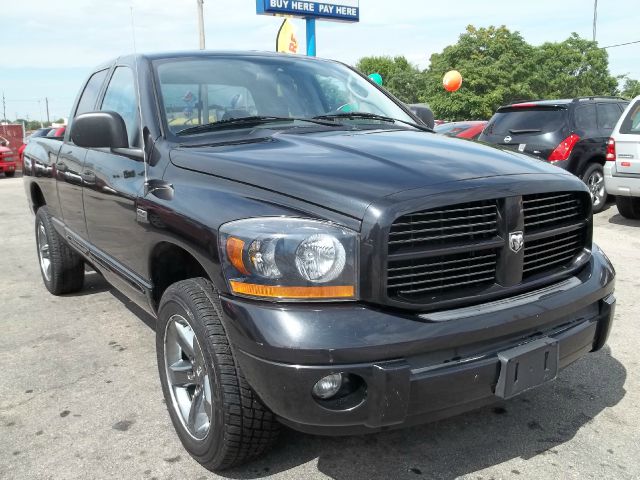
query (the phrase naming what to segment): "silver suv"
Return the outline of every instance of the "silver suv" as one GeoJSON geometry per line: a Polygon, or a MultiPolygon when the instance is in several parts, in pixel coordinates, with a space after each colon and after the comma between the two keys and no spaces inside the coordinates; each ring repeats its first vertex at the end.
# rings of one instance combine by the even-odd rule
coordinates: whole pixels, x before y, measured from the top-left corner
{"type": "Polygon", "coordinates": [[[605,187],[608,194],[615,195],[619,213],[626,218],[635,219],[640,219],[640,95],[629,104],[616,125],[607,146],[606,163],[604,168],[605,178],[605,187]]]}

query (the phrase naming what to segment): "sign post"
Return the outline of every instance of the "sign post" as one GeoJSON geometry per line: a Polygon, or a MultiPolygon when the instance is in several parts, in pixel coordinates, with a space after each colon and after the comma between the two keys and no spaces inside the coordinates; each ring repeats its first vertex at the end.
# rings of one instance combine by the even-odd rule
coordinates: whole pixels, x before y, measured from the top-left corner
{"type": "Polygon", "coordinates": [[[306,19],[307,56],[316,56],[316,19],[349,22],[349,23],[358,22],[360,17],[359,0],[256,0],[257,13],[263,15],[287,15],[306,19]]]}

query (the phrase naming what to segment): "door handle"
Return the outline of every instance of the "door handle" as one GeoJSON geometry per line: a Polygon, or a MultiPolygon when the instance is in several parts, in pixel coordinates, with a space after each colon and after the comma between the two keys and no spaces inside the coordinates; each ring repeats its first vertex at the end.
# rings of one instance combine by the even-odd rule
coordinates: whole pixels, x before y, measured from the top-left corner
{"type": "Polygon", "coordinates": [[[84,183],[92,185],[96,183],[96,177],[94,172],[90,171],[86,171],[82,173],[81,177],[84,183]]]}

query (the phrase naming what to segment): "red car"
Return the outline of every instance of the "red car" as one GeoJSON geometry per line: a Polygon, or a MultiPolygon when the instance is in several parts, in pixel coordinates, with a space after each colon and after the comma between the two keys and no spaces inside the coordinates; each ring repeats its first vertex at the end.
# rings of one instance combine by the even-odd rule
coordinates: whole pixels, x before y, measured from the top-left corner
{"type": "Polygon", "coordinates": [[[487,124],[487,121],[463,121],[459,122],[451,122],[435,126],[435,132],[441,134],[452,137],[471,139],[473,140],[477,139],[487,124]]]}
{"type": "Polygon", "coordinates": [[[16,167],[16,162],[15,157],[13,151],[9,148],[0,143],[0,173],[4,173],[8,177],[12,177],[15,175],[16,167]]]}

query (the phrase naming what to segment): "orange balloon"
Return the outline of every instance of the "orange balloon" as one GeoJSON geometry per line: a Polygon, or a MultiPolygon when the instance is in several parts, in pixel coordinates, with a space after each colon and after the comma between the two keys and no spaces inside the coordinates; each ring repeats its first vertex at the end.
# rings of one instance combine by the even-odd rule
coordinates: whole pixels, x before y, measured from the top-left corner
{"type": "Polygon", "coordinates": [[[451,70],[444,75],[443,82],[444,89],[450,92],[454,92],[460,89],[462,82],[462,77],[460,73],[456,70],[451,70]]]}

